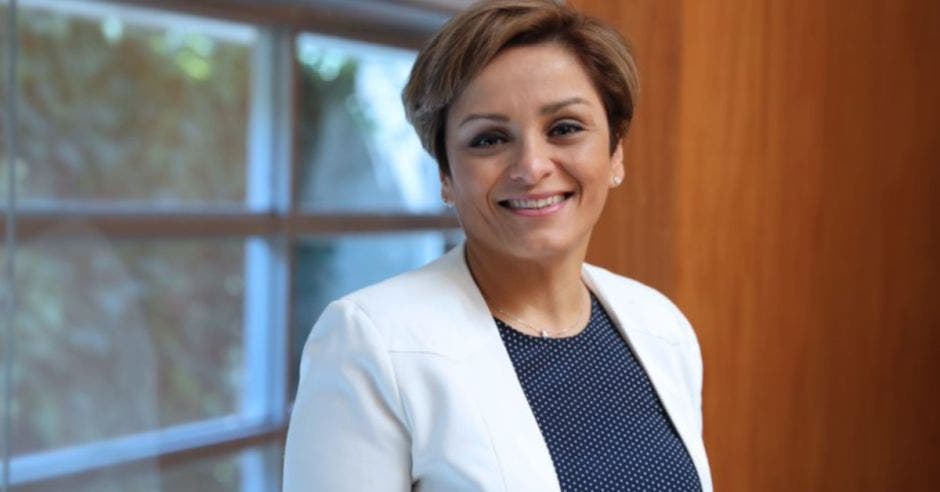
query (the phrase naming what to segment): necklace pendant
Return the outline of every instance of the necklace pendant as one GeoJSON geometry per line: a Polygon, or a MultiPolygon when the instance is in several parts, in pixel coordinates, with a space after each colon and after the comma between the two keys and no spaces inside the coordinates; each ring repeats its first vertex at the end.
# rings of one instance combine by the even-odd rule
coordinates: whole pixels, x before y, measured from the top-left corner
{"type": "Polygon", "coordinates": [[[544,339],[548,339],[549,337],[548,332],[545,330],[541,330],[541,337],[544,339]]]}

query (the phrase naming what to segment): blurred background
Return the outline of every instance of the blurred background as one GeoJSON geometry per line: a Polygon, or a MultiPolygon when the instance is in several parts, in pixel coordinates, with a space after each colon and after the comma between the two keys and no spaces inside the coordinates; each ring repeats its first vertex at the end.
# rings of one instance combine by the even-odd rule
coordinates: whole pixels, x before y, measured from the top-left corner
{"type": "Polygon", "coordinates": [[[284,428],[296,381],[299,352],[313,322],[328,301],[357,288],[427,262],[461,239],[454,218],[441,207],[436,168],[405,121],[399,97],[419,45],[456,7],[445,2],[150,2],[22,0],[2,3],[2,67],[16,82],[15,102],[5,90],[1,104],[5,123],[0,171],[4,209],[15,191],[15,210],[4,224],[3,260],[8,267],[4,281],[4,446],[13,490],[147,491],[278,491],[284,428]]]}
{"type": "MultiPolygon", "coordinates": [[[[2,360],[4,479],[17,491],[278,491],[283,439],[302,343],[325,302],[361,286],[428,262],[461,239],[455,219],[440,204],[436,167],[405,122],[398,98],[417,49],[466,0],[0,0],[0,68],[17,90],[1,94],[0,156],[2,360]]],[[[613,194],[593,240],[589,260],[650,284],[672,296],[697,328],[705,364],[705,436],[717,490],[931,490],[940,479],[940,459],[931,444],[940,441],[940,331],[937,298],[936,188],[940,171],[940,3],[934,1],[576,0],[573,4],[616,25],[632,40],[641,70],[642,95],[627,145],[627,183],[613,194]]]]}

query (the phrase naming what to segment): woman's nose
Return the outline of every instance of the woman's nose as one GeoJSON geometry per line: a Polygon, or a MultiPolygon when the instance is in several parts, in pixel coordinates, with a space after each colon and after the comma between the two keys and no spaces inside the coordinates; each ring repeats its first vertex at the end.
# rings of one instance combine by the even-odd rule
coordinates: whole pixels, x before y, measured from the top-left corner
{"type": "Polygon", "coordinates": [[[551,174],[554,167],[550,156],[548,147],[545,142],[541,142],[536,139],[526,139],[520,142],[520,147],[516,158],[511,166],[509,175],[512,180],[528,185],[535,184],[547,176],[551,174]]]}

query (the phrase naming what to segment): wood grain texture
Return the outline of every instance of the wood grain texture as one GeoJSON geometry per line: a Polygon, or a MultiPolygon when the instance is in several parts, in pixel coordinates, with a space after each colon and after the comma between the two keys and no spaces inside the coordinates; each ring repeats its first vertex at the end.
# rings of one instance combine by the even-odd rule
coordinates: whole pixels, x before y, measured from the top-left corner
{"type": "Polygon", "coordinates": [[[615,19],[622,31],[632,42],[640,72],[641,91],[636,106],[638,113],[625,141],[624,153],[626,172],[624,183],[611,193],[600,223],[595,229],[589,253],[591,260],[603,266],[630,273],[635,278],[665,291],[671,291],[675,288],[674,221],[676,198],[676,170],[678,118],[679,62],[679,0],[607,2],[599,1],[570,2],[603,19],[615,19]]]}
{"type": "Polygon", "coordinates": [[[663,9],[658,2],[584,0],[576,4],[628,31],[637,48],[645,93],[628,149],[639,187],[655,186],[644,193],[669,197],[651,213],[641,191],[628,187],[612,197],[607,216],[597,228],[590,259],[659,286],[677,301],[697,328],[706,365],[705,408],[706,437],[717,490],[933,490],[940,481],[940,454],[933,447],[940,437],[940,312],[937,307],[937,186],[940,179],[940,4],[928,0],[791,2],[737,0],[681,1],[663,9]],[[673,46],[665,61],[649,57],[662,55],[653,46],[673,46]],[[657,97],[649,97],[650,84],[661,84],[657,97]]]}

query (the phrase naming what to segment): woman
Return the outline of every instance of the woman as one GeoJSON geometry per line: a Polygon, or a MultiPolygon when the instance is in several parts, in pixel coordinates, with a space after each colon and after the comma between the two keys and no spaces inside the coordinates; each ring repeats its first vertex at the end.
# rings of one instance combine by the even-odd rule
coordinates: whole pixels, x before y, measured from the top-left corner
{"type": "Polygon", "coordinates": [[[403,96],[409,119],[440,167],[443,201],[455,207],[467,241],[430,265],[351,294],[329,305],[315,326],[304,351],[300,383],[287,437],[284,490],[393,491],[711,490],[710,476],[701,434],[701,359],[695,335],[684,317],[664,296],[638,283],[584,263],[587,246],[610,189],[619,186],[624,176],[621,141],[631,120],[637,83],[632,55],[616,31],[548,0],[506,0],[480,3],[453,18],[419,55],[403,96]]]}

